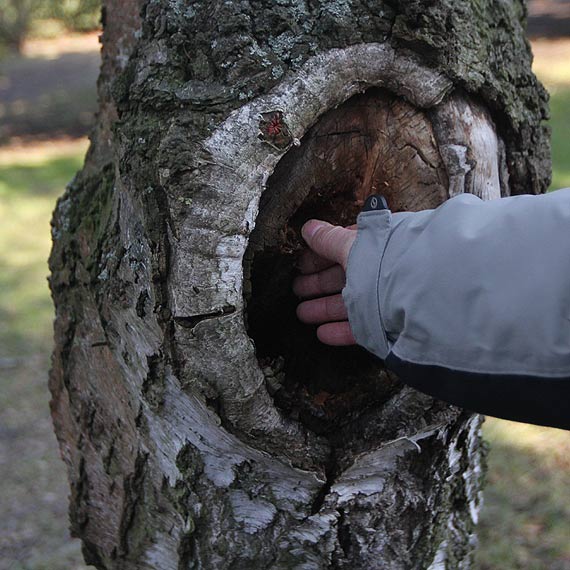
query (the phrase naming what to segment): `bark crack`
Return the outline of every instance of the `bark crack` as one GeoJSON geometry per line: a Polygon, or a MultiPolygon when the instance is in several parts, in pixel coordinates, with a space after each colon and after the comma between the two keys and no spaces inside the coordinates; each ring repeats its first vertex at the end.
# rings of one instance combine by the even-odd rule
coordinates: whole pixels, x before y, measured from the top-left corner
{"type": "Polygon", "coordinates": [[[329,458],[324,468],[325,478],[325,482],[320,489],[311,506],[311,516],[317,514],[322,508],[336,478],[338,469],[337,458],[337,452],[335,447],[332,447],[329,458]]]}
{"type": "Polygon", "coordinates": [[[185,328],[193,329],[200,323],[206,320],[217,318],[234,313],[236,311],[236,307],[232,305],[226,305],[207,313],[206,313],[184,317],[173,317],[176,323],[185,328]]]}
{"type": "Polygon", "coordinates": [[[317,134],[314,138],[318,139],[323,137],[327,138],[335,136],[339,136],[353,134],[357,134],[363,136],[367,136],[366,133],[361,133],[363,132],[359,129],[354,129],[350,130],[338,131],[323,133],[325,134],[317,134]]]}
{"type": "Polygon", "coordinates": [[[349,558],[352,545],[352,541],[350,536],[350,532],[347,523],[347,519],[344,508],[338,508],[337,511],[339,514],[337,525],[337,534],[338,542],[343,552],[346,559],[348,560],[349,558]]]}

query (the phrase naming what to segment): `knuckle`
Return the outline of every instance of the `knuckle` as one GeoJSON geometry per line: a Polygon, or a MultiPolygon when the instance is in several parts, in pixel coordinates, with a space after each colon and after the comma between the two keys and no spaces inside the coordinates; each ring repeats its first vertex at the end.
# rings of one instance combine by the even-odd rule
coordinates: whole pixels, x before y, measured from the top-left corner
{"type": "Polygon", "coordinates": [[[332,319],[337,319],[343,317],[343,309],[344,307],[341,295],[335,295],[327,298],[327,315],[332,319]]]}
{"type": "Polygon", "coordinates": [[[319,227],[315,233],[313,237],[314,244],[318,250],[323,249],[326,244],[327,240],[327,236],[329,229],[328,227],[319,227]]]}
{"type": "Polygon", "coordinates": [[[324,303],[324,311],[327,318],[327,319],[331,319],[334,318],[334,305],[331,297],[327,297],[323,299],[324,303]]]}
{"type": "Polygon", "coordinates": [[[328,280],[327,271],[326,270],[320,272],[316,274],[316,287],[318,290],[325,291],[327,286],[328,280]]]}

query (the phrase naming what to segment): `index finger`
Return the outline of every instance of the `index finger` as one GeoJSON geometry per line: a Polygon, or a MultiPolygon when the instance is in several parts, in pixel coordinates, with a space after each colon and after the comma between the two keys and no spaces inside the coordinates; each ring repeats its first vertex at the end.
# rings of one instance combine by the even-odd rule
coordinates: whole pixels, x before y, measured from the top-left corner
{"type": "MultiPolygon", "coordinates": [[[[337,263],[316,253],[310,249],[305,249],[300,255],[297,261],[297,268],[301,274],[309,274],[321,271],[321,270],[326,269],[336,264],[337,263]]],[[[357,224],[346,226],[346,229],[355,230],[357,229],[357,224]]]]}

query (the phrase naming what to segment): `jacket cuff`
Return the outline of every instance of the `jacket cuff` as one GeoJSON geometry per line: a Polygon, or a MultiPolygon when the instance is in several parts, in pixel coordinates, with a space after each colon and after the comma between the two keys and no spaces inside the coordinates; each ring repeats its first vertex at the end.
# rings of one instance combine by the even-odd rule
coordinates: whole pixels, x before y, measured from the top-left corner
{"type": "Polygon", "coordinates": [[[391,229],[391,222],[392,214],[388,209],[361,212],[357,219],[358,230],[356,239],[350,251],[347,265],[346,278],[346,285],[342,292],[343,299],[348,312],[348,318],[353,335],[358,345],[362,346],[380,358],[384,360],[390,351],[390,346],[383,327],[378,294],[379,275],[382,260],[391,229]]]}

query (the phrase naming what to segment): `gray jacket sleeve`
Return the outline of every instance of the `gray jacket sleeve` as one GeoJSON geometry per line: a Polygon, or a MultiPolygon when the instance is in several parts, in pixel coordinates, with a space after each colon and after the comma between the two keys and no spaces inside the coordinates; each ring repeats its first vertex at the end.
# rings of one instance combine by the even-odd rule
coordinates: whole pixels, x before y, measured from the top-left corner
{"type": "Polygon", "coordinates": [[[380,358],[406,382],[438,398],[475,411],[526,422],[570,428],[570,188],[541,196],[520,196],[485,202],[470,194],[459,195],[434,210],[393,214],[387,209],[363,212],[358,217],[358,234],[349,256],[347,271],[347,284],[343,292],[353,333],[358,343],[380,358]]]}

